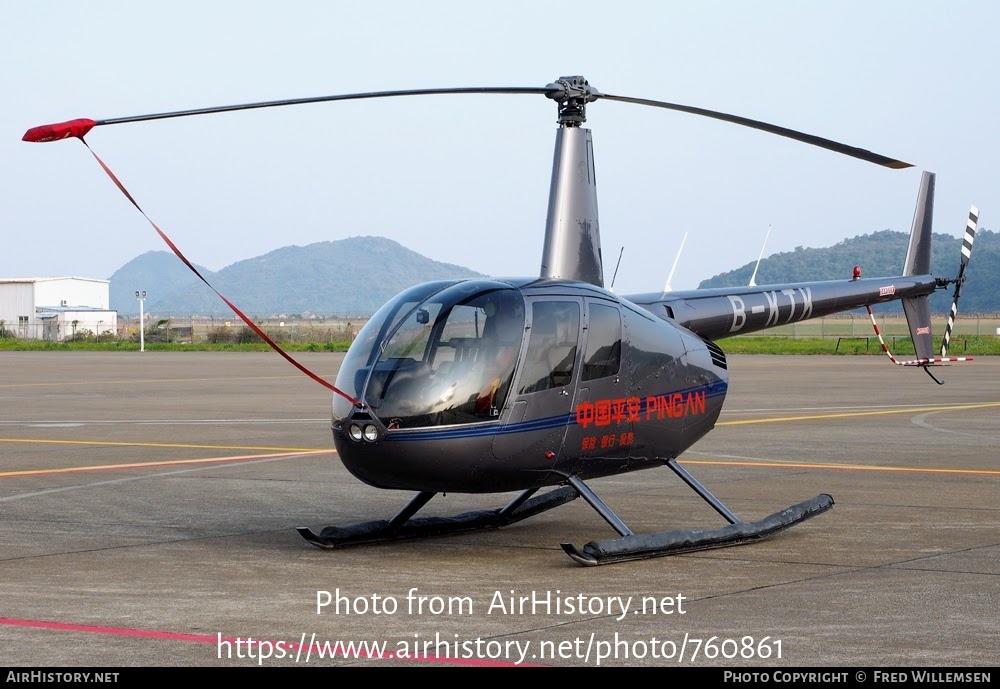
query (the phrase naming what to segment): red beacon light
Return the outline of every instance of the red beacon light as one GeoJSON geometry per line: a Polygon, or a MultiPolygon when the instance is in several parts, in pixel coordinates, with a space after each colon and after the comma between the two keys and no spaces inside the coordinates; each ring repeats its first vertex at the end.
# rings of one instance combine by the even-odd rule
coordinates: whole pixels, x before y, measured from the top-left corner
{"type": "Polygon", "coordinates": [[[857,280],[860,279],[861,275],[861,270],[860,266],[855,265],[853,269],[853,280],[857,280]]]}

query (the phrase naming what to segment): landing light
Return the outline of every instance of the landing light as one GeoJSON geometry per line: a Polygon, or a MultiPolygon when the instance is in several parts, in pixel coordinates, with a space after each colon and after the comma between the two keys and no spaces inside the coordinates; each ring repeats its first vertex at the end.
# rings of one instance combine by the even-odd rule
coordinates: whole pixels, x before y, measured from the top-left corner
{"type": "Polygon", "coordinates": [[[369,442],[375,442],[378,438],[378,432],[377,427],[373,424],[367,424],[364,428],[364,439],[369,442]]]}
{"type": "Polygon", "coordinates": [[[360,425],[356,424],[351,424],[348,430],[350,438],[357,442],[361,440],[363,436],[362,429],[360,425]]]}

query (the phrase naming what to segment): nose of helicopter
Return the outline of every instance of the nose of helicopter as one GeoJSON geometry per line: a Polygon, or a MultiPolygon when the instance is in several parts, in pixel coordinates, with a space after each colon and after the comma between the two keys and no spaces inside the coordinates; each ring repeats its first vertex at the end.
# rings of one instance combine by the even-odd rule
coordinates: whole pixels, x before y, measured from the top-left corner
{"type": "Polygon", "coordinates": [[[481,428],[450,427],[446,429],[390,430],[383,427],[366,412],[361,411],[333,428],[333,438],[340,460],[350,473],[363,482],[379,488],[438,492],[465,492],[474,493],[521,489],[539,477],[528,477],[522,472],[510,471],[492,457],[492,439],[497,427],[481,428]]]}

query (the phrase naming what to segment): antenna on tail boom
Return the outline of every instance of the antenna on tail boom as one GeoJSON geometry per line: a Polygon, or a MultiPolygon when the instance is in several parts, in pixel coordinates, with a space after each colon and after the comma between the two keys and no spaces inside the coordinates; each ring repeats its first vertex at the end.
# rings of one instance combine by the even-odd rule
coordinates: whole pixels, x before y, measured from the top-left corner
{"type": "Polygon", "coordinates": [[[756,287],[756,277],[763,255],[772,226],[769,224],[767,232],[759,254],[758,259],[751,277],[748,286],[752,287],[756,287]]]}
{"type": "Polygon", "coordinates": [[[662,292],[663,296],[664,295],[672,291],[671,283],[688,235],[686,231],[680,245],[662,292]]]}

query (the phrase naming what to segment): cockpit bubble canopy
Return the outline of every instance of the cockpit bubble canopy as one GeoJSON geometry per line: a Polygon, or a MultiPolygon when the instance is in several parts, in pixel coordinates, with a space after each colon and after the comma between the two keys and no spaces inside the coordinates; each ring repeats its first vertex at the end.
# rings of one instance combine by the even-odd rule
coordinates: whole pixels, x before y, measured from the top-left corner
{"type": "MultiPolygon", "coordinates": [[[[508,395],[525,328],[525,306],[520,292],[508,284],[486,280],[428,283],[406,290],[381,308],[362,329],[345,358],[335,385],[354,394],[388,430],[496,421],[508,395]]],[[[334,398],[334,421],[345,419],[353,409],[348,401],[334,398]]]]}

